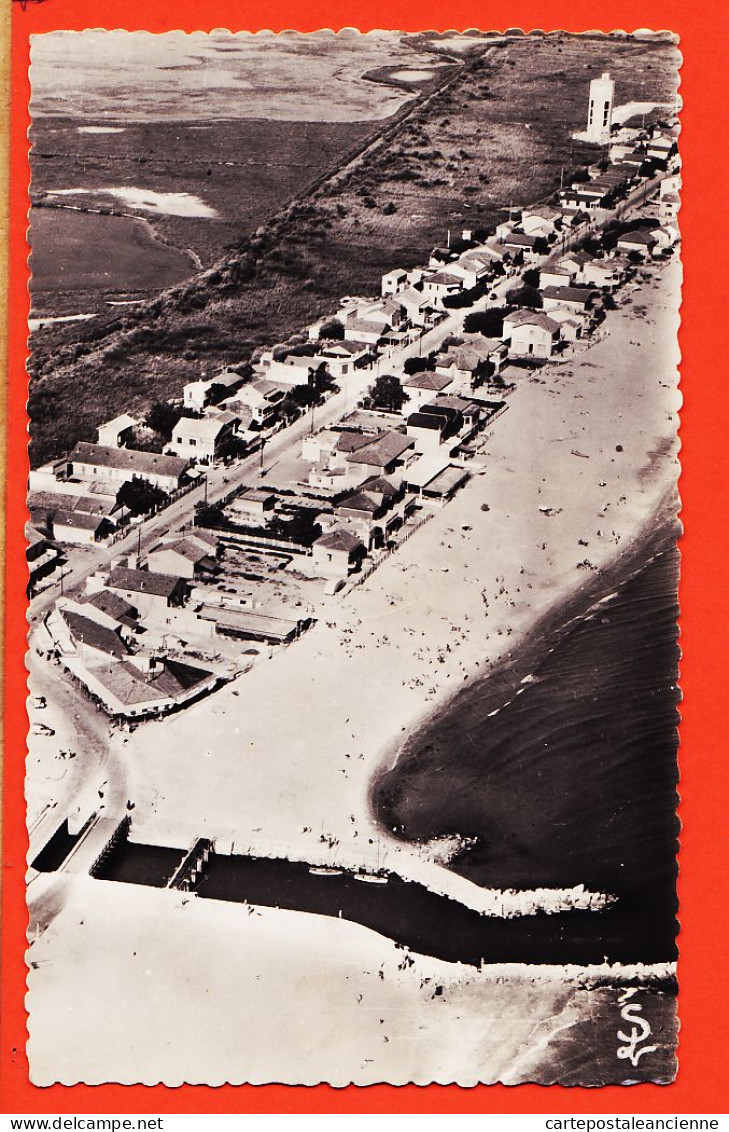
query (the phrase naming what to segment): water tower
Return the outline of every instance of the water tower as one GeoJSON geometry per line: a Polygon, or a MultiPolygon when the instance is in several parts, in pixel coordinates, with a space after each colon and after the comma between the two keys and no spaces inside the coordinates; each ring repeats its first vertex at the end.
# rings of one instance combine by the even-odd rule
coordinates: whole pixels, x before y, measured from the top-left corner
{"type": "Polygon", "coordinates": [[[604,72],[599,79],[594,79],[590,85],[588,122],[586,134],[587,140],[599,144],[606,144],[610,139],[615,85],[608,72],[604,72]]]}

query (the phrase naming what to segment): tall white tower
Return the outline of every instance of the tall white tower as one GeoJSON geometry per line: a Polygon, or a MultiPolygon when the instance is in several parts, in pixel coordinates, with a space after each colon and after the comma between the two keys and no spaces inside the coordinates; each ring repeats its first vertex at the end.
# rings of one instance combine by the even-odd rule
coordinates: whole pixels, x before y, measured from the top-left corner
{"type": "Polygon", "coordinates": [[[599,144],[603,144],[609,141],[611,128],[615,85],[608,72],[604,72],[600,78],[592,81],[590,85],[588,121],[587,126],[587,140],[599,144]]]}

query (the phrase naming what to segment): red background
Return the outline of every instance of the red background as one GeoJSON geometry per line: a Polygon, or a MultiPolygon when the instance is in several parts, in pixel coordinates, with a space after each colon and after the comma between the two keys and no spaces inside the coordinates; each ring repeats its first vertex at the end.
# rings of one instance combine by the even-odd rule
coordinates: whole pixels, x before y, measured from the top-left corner
{"type": "Polygon", "coordinates": [[[727,430],[726,296],[729,292],[727,243],[729,164],[727,94],[729,7],[725,0],[615,0],[584,17],[584,6],[557,0],[494,0],[487,4],[439,0],[422,0],[417,8],[400,0],[354,5],[343,0],[277,0],[267,5],[217,0],[206,7],[191,0],[116,0],[98,5],[85,0],[30,1],[25,12],[14,2],[12,37],[10,307],[9,348],[4,807],[2,870],[2,983],[0,989],[0,1103],[3,1113],[371,1112],[376,1113],[630,1112],[717,1113],[724,1112],[729,1006],[726,939],[728,929],[726,807],[729,800],[725,721],[720,712],[729,678],[725,637],[728,534],[725,495],[729,480],[727,430]],[[683,721],[681,731],[682,847],[680,857],[680,1070],[675,1084],[595,1089],[529,1086],[457,1087],[229,1087],[59,1086],[43,1089],[29,1085],[25,1044],[24,877],[27,842],[24,820],[23,773],[28,723],[25,708],[25,567],[23,534],[27,469],[26,437],[27,200],[28,35],[57,29],[120,28],[131,30],[311,30],[349,26],[411,30],[509,27],[589,31],[601,17],[603,29],[668,28],[681,35],[682,67],[684,191],[681,218],[685,280],[681,330],[683,410],[682,423],[683,572],[681,590],[683,721]]]}

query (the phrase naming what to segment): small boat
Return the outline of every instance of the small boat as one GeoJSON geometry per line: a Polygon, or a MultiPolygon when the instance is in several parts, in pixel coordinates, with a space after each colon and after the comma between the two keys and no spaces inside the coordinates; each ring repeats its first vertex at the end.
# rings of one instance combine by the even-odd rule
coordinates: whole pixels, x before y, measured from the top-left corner
{"type": "Polygon", "coordinates": [[[359,873],[354,875],[355,880],[368,883],[383,884],[388,884],[388,878],[372,874],[364,873],[359,873]]]}
{"type": "Polygon", "coordinates": [[[322,866],[318,867],[310,866],[308,872],[313,875],[342,875],[342,870],[337,868],[322,866]]]}
{"type": "Polygon", "coordinates": [[[583,453],[573,448],[572,450],[571,448],[571,454],[582,458],[589,458],[589,455],[583,453]]]}

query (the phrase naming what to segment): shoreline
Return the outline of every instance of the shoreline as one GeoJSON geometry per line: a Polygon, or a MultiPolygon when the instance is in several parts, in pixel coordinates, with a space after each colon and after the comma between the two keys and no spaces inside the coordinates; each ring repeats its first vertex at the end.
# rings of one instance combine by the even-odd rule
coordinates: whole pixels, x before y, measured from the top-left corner
{"type": "MultiPolygon", "coordinates": [[[[303,638],[178,717],[143,725],[118,752],[129,770],[129,796],[135,804],[135,839],[174,844],[205,835],[235,844],[238,852],[259,852],[325,864],[344,860],[360,867],[388,867],[470,905],[482,906],[486,892],[426,856],[386,835],[369,809],[373,778],[401,750],[403,744],[467,684],[505,669],[526,640],[539,638],[635,560],[641,531],[650,538],[657,514],[669,515],[675,509],[676,453],[674,417],[656,409],[678,404],[669,366],[677,359],[668,330],[652,335],[659,352],[626,420],[620,410],[623,389],[633,389],[637,374],[645,379],[646,359],[630,341],[630,300],[609,316],[608,332],[601,340],[525,380],[483,445],[482,471],[363,584],[322,609],[318,623],[303,638]],[[583,542],[595,568],[584,579],[579,571],[583,542]],[[576,461],[569,451],[575,441],[592,459],[576,461]],[[623,342],[625,372],[613,373],[623,342]],[[628,457],[614,454],[616,438],[628,446],[628,457]],[[472,563],[484,562],[475,578],[472,563]],[[451,586],[449,573],[463,580],[451,586]],[[532,438],[541,456],[532,456],[532,438]]],[[[641,296],[647,310],[677,324],[679,267],[673,259],[654,271],[641,296]]]]}
{"type": "MultiPolygon", "coordinates": [[[[509,696],[523,681],[522,671],[529,674],[543,661],[546,653],[557,647],[573,626],[609,596],[608,591],[621,588],[657,558],[678,546],[682,530],[674,502],[678,494],[671,487],[636,536],[634,543],[601,568],[574,591],[567,592],[539,617],[510,650],[497,658],[488,674],[472,672],[475,682],[457,691],[453,697],[435,705],[421,720],[404,741],[396,740],[397,750],[385,752],[373,774],[371,798],[381,777],[395,768],[401,759],[406,759],[423,734],[432,724],[457,707],[459,700],[473,694],[475,683],[482,687],[486,696],[493,687],[497,696],[509,696]]],[[[419,844],[416,840],[404,844],[419,844]]]]}

